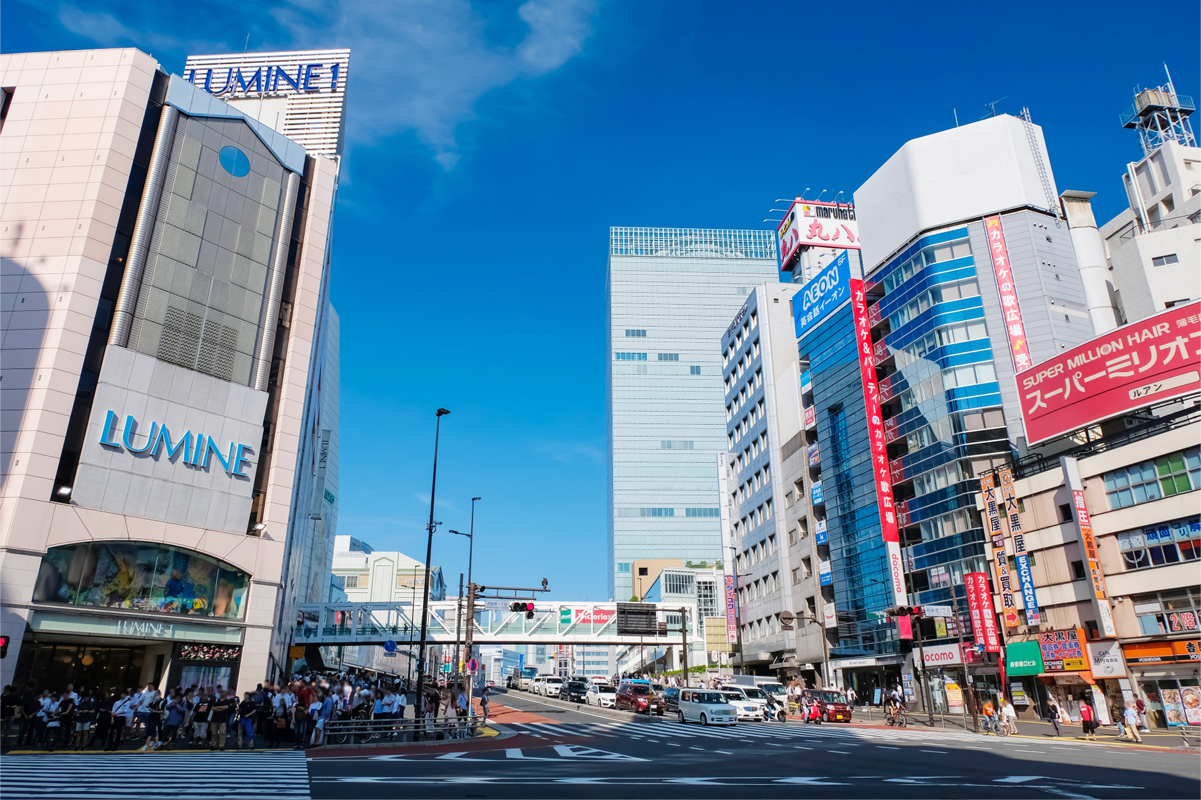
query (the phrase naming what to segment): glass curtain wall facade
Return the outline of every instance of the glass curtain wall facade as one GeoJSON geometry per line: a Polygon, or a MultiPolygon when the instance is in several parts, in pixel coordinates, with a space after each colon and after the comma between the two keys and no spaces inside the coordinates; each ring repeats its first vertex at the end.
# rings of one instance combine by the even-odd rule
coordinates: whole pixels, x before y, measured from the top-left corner
{"type": "Polygon", "coordinates": [[[816,517],[825,521],[838,626],[837,643],[830,648],[831,659],[870,655],[897,654],[900,649],[894,624],[870,616],[893,605],[887,576],[886,549],[882,539],[877,495],[873,477],[863,383],[860,370],[851,305],[847,302],[799,341],[801,362],[809,361],[812,388],[804,403],[815,408],[816,440],[821,455],[820,465],[811,470],[810,500],[816,517]]]}
{"type": "Polygon", "coordinates": [[[630,569],[634,559],[680,558],[711,563],[721,559],[721,526],[716,455],[727,451],[720,341],[723,332],[755,286],[778,278],[775,235],[770,231],[748,231],[646,228],[612,228],[607,279],[609,343],[607,377],[609,496],[608,540],[610,596],[624,602],[634,592],[630,569]]]}
{"type": "MultiPolygon", "coordinates": [[[[973,242],[971,226],[962,226],[920,237],[871,276],[871,293],[880,299],[874,314],[877,360],[883,379],[881,393],[888,451],[898,507],[901,542],[909,566],[908,585],[911,604],[943,603],[955,605],[965,634],[970,632],[964,573],[989,571],[989,555],[982,521],[975,507],[980,475],[1012,458],[1000,382],[979,281],[993,281],[988,253],[981,240],[973,242]]],[[[954,624],[940,638],[932,619],[923,623],[923,639],[939,645],[957,641],[954,624]]],[[[1010,358],[1002,345],[1001,358],[1010,358]]]]}

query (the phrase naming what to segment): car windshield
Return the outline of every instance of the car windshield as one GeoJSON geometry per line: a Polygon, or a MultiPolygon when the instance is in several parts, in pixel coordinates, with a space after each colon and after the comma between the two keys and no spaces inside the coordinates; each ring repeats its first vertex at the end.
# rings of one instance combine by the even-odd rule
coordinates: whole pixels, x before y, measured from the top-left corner
{"type": "Polygon", "coordinates": [[[563,682],[561,678],[549,678],[545,679],[545,683],[553,683],[560,684],[563,682]]]}
{"type": "Polygon", "coordinates": [[[598,693],[615,693],[615,689],[611,686],[607,685],[602,685],[597,688],[598,693]]]}
{"type": "Polygon", "coordinates": [[[657,692],[663,692],[664,690],[664,686],[660,684],[652,684],[652,688],[657,692]]]}
{"type": "Polygon", "coordinates": [[[649,692],[648,687],[644,685],[631,685],[629,688],[629,693],[635,695],[647,695],[649,692]]]}
{"type": "Polygon", "coordinates": [[[726,704],[729,702],[727,698],[723,693],[717,692],[699,692],[694,694],[694,698],[695,702],[713,704],[726,704]]]}
{"type": "Polygon", "coordinates": [[[784,694],[784,687],[779,684],[767,684],[760,687],[765,693],[778,696],[784,694]]]}
{"type": "Polygon", "coordinates": [[[585,683],[577,681],[573,681],[568,683],[568,688],[572,690],[577,690],[581,691],[586,690],[587,686],[585,683]]]}
{"type": "Polygon", "coordinates": [[[741,701],[745,700],[741,692],[735,691],[727,691],[727,692],[720,693],[727,698],[727,702],[736,701],[741,701]]]}
{"type": "Polygon", "coordinates": [[[766,699],[766,695],[763,690],[753,687],[744,687],[742,690],[749,699],[766,699]]]}
{"type": "Polygon", "coordinates": [[[842,693],[834,692],[822,692],[818,694],[820,700],[828,704],[846,704],[846,697],[842,693]]]}

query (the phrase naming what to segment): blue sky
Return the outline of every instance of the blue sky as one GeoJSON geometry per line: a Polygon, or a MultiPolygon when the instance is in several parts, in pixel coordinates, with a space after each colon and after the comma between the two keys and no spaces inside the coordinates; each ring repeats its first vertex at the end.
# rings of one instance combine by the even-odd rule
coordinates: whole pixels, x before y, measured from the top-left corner
{"type": "Polygon", "coordinates": [[[466,541],[444,531],[467,528],[471,497],[478,494],[476,578],[485,584],[534,585],[546,576],[557,599],[605,599],[605,267],[610,225],[759,228],[774,200],[814,187],[852,192],[906,140],[933,132],[981,117],[989,100],[1011,114],[1026,106],[1044,129],[1059,189],[1095,190],[1097,217],[1106,221],[1124,205],[1119,174],[1140,152],[1136,134],[1117,125],[1136,85],[1159,85],[1166,59],[1180,93],[1198,96],[1198,8],[1195,2],[1160,1],[1153,35],[1131,36],[1129,3],[887,4],[834,5],[577,0],[378,2],[285,4],[105,2],[60,5],[14,0],[6,5],[0,48],[5,52],[133,45],[153,54],[168,71],[180,72],[187,53],[241,52],[300,47],[350,47],[348,150],[335,224],[333,295],[343,321],[340,531],[422,558],[436,407],[452,409],[443,426],[434,562],[443,564],[450,584],[466,566],[466,541]]]}

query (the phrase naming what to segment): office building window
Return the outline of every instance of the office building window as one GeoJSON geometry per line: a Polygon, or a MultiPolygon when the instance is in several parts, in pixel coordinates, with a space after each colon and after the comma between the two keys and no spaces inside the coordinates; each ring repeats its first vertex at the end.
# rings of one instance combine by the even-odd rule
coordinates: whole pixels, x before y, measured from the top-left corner
{"type": "Polygon", "coordinates": [[[645,338],[647,334],[646,329],[625,329],[625,337],[636,338],[645,338]]]}
{"type": "Polygon", "coordinates": [[[357,575],[352,576],[344,576],[344,588],[358,588],[358,583],[359,579],[357,575]]]}
{"type": "Polygon", "coordinates": [[[690,366],[690,375],[701,375],[701,366],[690,366]]]}
{"type": "Polygon", "coordinates": [[[1175,453],[1105,474],[1103,478],[1110,509],[1118,509],[1192,490],[1201,487],[1201,448],[1192,448],[1185,451],[1175,453]]]}
{"type": "Polygon", "coordinates": [[[1201,517],[1194,516],[1117,534],[1117,542],[1127,570],[1132,570],[1201,559],[1201,517]]]}
{"type": "Polygon", "coordinates": [[[720,517],[720,508],[686,508],[686,517],[696,517],[715,518],[720,517]]]}
{"type": "Polygon", "coordinates": [[[661,449],[690,450],[694,449],[694,442],[689,440],[661,440],[661,449]]]}
{"type": "Polygon", "coordinates": [[[659,361],[679,361],[679,353],[658,353],[657,356],[659,361]]]}
{"type": "Polygon", "coordinates": [[[1139,623],[1141,634],[1150,636],[1183,633],[1197,634],[1201,613],[1201,594],[1197,587],[1192,587],[1142,595],[1135,595],[1131,597],[1132,606],[1139,623]]]}
{"type": "Polygon", "coordinates": [[[640,517],[674,517],[675,508],[640,508],[640,517]]]}
{"type": "Polygon", "coordinates": [[[617,352],[615,354],[616,360],[623,361],[647,361],[647,353],[617,352]]]}
{"type": "Polygon", "coordinates": [[[618,572],[627,573],[631,572],[631,564],[628,562],[618,562],[617,566],[618,572]]]}

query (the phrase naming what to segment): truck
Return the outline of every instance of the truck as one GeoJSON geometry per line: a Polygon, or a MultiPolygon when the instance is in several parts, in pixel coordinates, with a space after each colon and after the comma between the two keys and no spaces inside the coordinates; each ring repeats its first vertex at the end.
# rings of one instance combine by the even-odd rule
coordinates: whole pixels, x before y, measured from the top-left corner
{"type": "Polygon", "coordinates": [[[781,699],[786,693],[785,687],[773,676],[750,675],[743,674],[730,677],[725,683],[742,686],[752,686],[760,688],[765,692],[781,699]]]}

